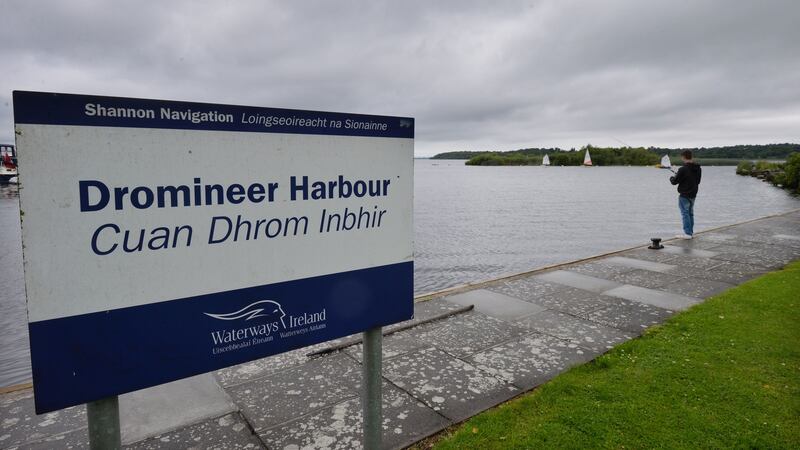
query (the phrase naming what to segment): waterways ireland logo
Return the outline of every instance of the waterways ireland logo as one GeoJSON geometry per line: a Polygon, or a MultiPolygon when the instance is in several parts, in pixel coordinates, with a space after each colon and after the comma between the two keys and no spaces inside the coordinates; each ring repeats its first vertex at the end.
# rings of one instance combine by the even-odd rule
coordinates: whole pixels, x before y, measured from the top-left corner
{"type": "Polygon", "coordinates": [[[285,328],[284,318],[286,315],[281,305],[275,301],[269,300],[263,300],[252,303],[237,311],[225,314],[204,313],[205,315],[221,320],[237,320],[243,318],[248,321],[255,318],[267,316],[279,318],[283,327],[285,328]]]}
{"type": "Polygon", "coordinates": [[[311,313],[305,313],[295,316],[287,314],[281,304],[272,300],[261,300],[249,304],[235,311],[223,313],[214,313],[204,312],[203,314],[216,320],[240,324],[237,328],[216,330],[209,333],[213,344],[212,353],[217,354],[274,341],[276,335],[282,339],[320,330],[326,328],[326,309],[311,313]]]}

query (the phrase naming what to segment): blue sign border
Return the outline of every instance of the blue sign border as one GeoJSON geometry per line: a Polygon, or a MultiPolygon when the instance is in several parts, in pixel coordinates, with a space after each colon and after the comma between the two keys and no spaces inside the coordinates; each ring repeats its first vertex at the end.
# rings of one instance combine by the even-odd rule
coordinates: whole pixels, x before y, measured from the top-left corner
{"type": "Polygon", "coordinates": [[[29,323],[36,412],[40,414],[164,383],[269,356],[412,318],[413,314],[413,261],[383,266],[125,308],[29,323]],[[264,300],[280,305],[282,318],[267,310],[254,314],[252,304],[264,300]],[[209,314],[218,313],[233,318],[220,320],[209,314]],[[267,333],[258,327],[275,324],[267,333]],[[233,339],[219,344],[216,340],[227,336],[233,339]]]}
{"type": "Polygon", "coordinates": [[[172,129],[327,135],[397,138],[414,138],[414,118],[274,108],[147,99],[22,91],[13,91],[14,123],[27,124],[172,129]],[[125,114],[121,116],[91,115],[86,114],[87,103],[116,111],[154,111],[153,117],[139,117],[135,114],[125,114]],[[242,117],[286,118],[290,123],[266,126],[262,123],[242,123],[242,117]],[[187,116],[192,113],[207,114],[209,118],[232,116],[233,121],[210,120],[194,122],[187,116]],[[186,115],[186,119],[164,119],[161,113],[162,107],[186,115]],[[347,128],[347,122],[373,126],[365,128],[347,128]],[[296,123],[324,123],[326,126],[304,126],[296,123]],[[335,122],[342,123],[341,127],[331,126],[335,122]]]}

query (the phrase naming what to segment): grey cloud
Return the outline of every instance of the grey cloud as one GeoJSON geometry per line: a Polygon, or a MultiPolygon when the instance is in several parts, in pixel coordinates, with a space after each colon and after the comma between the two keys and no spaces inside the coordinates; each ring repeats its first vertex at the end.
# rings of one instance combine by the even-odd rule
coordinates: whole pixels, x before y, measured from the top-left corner
{"type": "Polygon", "coordinates": [[[354,1],[106,2],[82,0],[66,2],[32,2],[13,0],[3,2],[0,17],[0,56],[6,68],[0,80],[0,142],[13,139],[10,94],[16,88],[415,116],[417,120],[417,151],[420,156],[453,149],[505,149],[534,146],[618,145],[617,138],[633,145],[675,146],[800,141],[796,118],[800,117],[800,26],[800,3],[791,0],[750,2],[672,0],[643,2],[634,0],[494,2],[354,1]]]}

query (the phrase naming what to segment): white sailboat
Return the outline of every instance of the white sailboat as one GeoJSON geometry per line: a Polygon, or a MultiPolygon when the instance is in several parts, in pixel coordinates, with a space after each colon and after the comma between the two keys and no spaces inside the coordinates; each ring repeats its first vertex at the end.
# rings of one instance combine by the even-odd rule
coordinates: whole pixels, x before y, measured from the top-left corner
{"type": "Polygon", "coordinates": [[[542,160],[542,165],[545,166],[550,166],[551,163],[550,162],[549,156],[546,154],[545,154],[542,160]]]}
{"type": "Polygon", "coordinates": [[[674,173],[676,172],[671,168],[671,161],[668,155],[664,155],[661,160],[659,165],[657,166],[660,168],[664,168],[669,170],[674,173]]]}
{"type": "Polygon", "coordinates": [[[588,149],[587,148],[585,155],[583,163],[584,166],[592,166],[592,162],[591,159],[588,149]]]}

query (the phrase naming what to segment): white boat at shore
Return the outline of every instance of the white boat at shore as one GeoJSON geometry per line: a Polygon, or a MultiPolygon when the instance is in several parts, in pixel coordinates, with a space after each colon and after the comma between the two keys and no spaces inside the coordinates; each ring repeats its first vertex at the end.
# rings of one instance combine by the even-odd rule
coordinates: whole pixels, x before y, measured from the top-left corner
{"type": "Polygon", "coordinates": [[[545,166],[549,166],[551,165],[549,157],[547,154],[545,154],[542,160],[542,165],[545,166]]]}
{"type": "Polygon", "coordinates": [[[593,165],[592,162],[588,148],[585,153],[583,164],[585,166],[591,166],[593,165]]]}
{"type": "Polygon", "coordinates": [[[15,183],[18,175],[17,166],[17,161],[15,148],[13,145],[5,144],[0,144],[0,183],[6,184],[12,182],[12,178],[15,183]]]}

